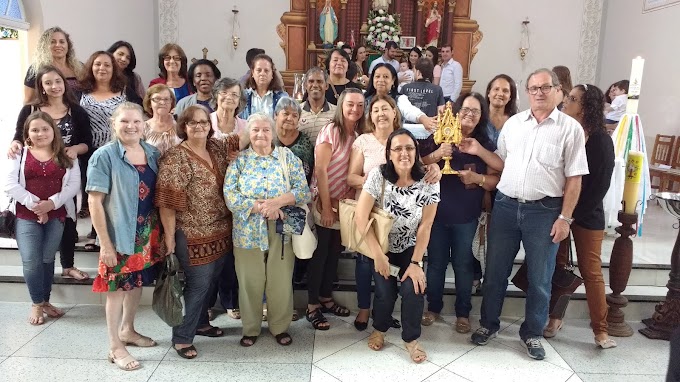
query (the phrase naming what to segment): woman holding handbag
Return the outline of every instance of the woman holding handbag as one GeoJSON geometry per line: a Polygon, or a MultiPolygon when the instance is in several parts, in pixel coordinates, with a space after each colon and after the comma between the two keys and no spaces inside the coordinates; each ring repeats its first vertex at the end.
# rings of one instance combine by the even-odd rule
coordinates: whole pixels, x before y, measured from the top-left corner
{"type": "Polygon", "coordinates": [[[277,221],[285,218],[282,207],[305,204],[310,201],[309,191],[300,160],[288,148],[275,148],[273,140],[274,122],[267,114],[258,113],[250,116],[247,122],[251,146],[240,154],[228,169],[224,182],[224,198],[234,217],[233,239],[236,271],[239,281],[239,304],[243,329],[240,345],[246,347],[254,345],[261,332],[262,314],[262,299],[263,293],[268,301],[268,326],[278,345],[287,346],[293,342],[288,332],[293,312],[293,294],[292,281],[294,257],[290,235],[277,233],[277,221]],[[282,162],[286,163],[288,169],[283,169],[282,162]]]}
{"type": "MultiPolygon", "coordinates": [[[[601,250],[605,225],[602,201],[608,190],[614,165],[614,154],[613,143],[606,131],[604,123],[604,96],[600,89],[593,85],[580,84],[574,87],[564,101],[563,112],[574,118],[583,126],[586,137],[586,153],[588,161],[589,174],[583,176],[580,196],[574,211],[571,229],[575,244],[579,270],[584,281],[595,344],[604,349],[615,347],[617,342],[609,338],[607,330],[607,307],[605,295],[605,286],[601,268],[601,250]]],[[[566,304],[557,312],[555,306],[557,296],[553,295],[551,299],[550,320],[544,331],[544,337],[553,338],[562,327],[562,319],[566,304]]],[[[561,242],[557,255],[556,270],[563,269],[567,263],[570,242],[568,238],[561,242]]]]}
{"type": "Polygon", "coordinates": [[[369,224],[369,216],[374,206],[384,210],[394,217],[393,224],[388,236],[388,253],[384,253],[372,228],[368,229],[365,238],[375,264],[374,278],[375,286],[373,331],[368,341],[369,348],[376,351],[381,350],[384,344],[385,332],[392,326],[392,315],[398,291],[401,297],[402,338],[412,360],[417,363],[425,361],[427,356],[417,341],[421,333],[421,319],[424,303],[425,277],[422,260],[430,238],[430,232],[440,198],[438,183],[433,185],[424,182],[425,171],[421,162],[417,141],[408,130],[400,129],[388,136],[385,153],[386,163],[372,170],[368,175],[355,209],[355,224],[359,232],[364,232],[369,224]]]}

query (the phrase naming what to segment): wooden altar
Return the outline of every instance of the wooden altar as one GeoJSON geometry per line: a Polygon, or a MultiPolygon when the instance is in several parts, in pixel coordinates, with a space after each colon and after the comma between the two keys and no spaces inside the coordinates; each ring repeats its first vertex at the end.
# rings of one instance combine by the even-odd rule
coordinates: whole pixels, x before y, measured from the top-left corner
{"type": "MultiPolygon", "coordinates": [[[[476,21],[471,19],[471,0],[392,0],[389,12],[401,14],[402,36],[415,36],[417,46],[425,45],[425,28],[424,23],[434,3],[437,3],[439,13],[442,17],[441,31],[438,46],[453,44],[453,58],[463,66],[463,92],[470,91],[475,82],[469,75],[471,63],[477,51],[477,47],[483,36],[476,21]]],[[[303,73],[312,66],[322,66],[327,52],[321,48],[322,42],[319,33],[319,16],[326,0],[290,0],[290,10],[282,15],[281,22],[277,27],[277,32],[281,40],[280,46],[284,50],[286,59],[285,68],[281,73],[287,90],[291,93],[294,82],[294,74],[303,73]]],[[[361,44],[366,32],[366,23],[372,0],[330,0],[338,20],[338,37],[336,41],[348,42],[353,30],[356,43],[361,44]]]]}

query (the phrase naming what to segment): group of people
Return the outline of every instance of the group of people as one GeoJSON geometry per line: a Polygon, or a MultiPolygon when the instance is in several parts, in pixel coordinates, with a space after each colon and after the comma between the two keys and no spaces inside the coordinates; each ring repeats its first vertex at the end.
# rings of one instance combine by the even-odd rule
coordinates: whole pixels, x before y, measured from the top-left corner
{"type": "MultiPolygon", "coordinates": [[[[297,315],[293,307],[293,280],[296,270],[306,269],[308,298],[305,316],[315,330],[330,330],[327,315],[350,316],[350,310],[333,300],[333,286],[342,250],[338,208],[341,199],[357,199],[355,226],[365,234],[371,255],[356,255],[358,313],[353,326],[365,331],[372,314],[374,330],[367,343],[372,350],[381,350],[387,329],[402,327],[402,338],[413,362],[422,363],[428,356],[418,340],[423,326],[431,325],[442,311],[445,271],[451,262],[456,276],[456,332],[471,333],[471,294],[484,277],[481,327],[472,334],[471,341],[484,346],[499,331],[499,318],[514,259],[522,241],[528,273],[527,314],[519,334],[531,358],[544,359],[540,338],[555,336],[561,327],[561,317],[550,316],[550,283],[554,268],[565,266],[569,232],[573,234],[579,266],[585,282],[595,342],[602,349],[617,345],[608,337],[600,251],[604,227],[602,205],[613,167],[613,145],[604,128],[604,94],[594,85],[576,85],[563,97],[558,75],[546,68],[533,72],[526,81],[531,109],[518,113],[516,81],[504,74],[491,79],[485,93],[449,93],[435,82],[436,59],[414,56],[414,82],[402,86],[398,66],[388,61],[375,63],[367,72],[365,92],[346,76],[351,56],[339,47],[328,52],[325,68],[309,68],[304,78],[305,100],[300,104],[288,96],[271,57],[254,48],[247,55],[249,70],[242,79],[221,78],[220,70],[209,60],[198,60],[187,68],[187,57],[177,44],[164,45],[157,58],[161,75],[145,90],[134,70],[135,54],[130,43],[118,42],[107,51],[97,51],[82,66],[76,59],[69,34],[57,27],[45,30],[26,80],[26,105],[19,115],[15,137],[8,152],[12,165],[5,180],[5,191],[16,201],[17,240],[32,304],[28,322],[38,325],[65,312],[49,303],[56,250],[60,249],[63,275],[83,279],[90,277],[73,266],[76,217],[91,215],[94,241],[90,245],[101,255],[92,290],[107,294],[106,315],[110,346],[109,361],[126,371],[141,367],[126,346],[155,347],[156,341],[135,331],[134,319],[144,285],[152,285],[166,256],[176,255],[185,274],[183,323],[172,328],[172,346],[181,358],[196,358],[195,336],[221,337],[225,331],[210,324],[211,310],[218,296],[223,307],[244,325],[240,346],[254,346],[265,320],[278,345],[289,346],[293,340],[287,330],[297,315]],[[437,115],[448,97],[461,122],[462,144],[436,144],[432,135],[420,141],[403,124],[407,121],[421,124],[431,133],[437,129],[437,115]],[[292,206],[308,205],[319,244],[313,254],[294,253],[291,235],[282,230],[292,206]],[[472,245],[483,208],[491,211],[485,270],[473,258],[472,245]],[[394,219],[385,254],[368,222],[373,206],[384,208],[394,219]],[[459,175],[442,175],[440,169],[448,156],[459,175]],[[391,317],[398,294],[402,296],[401,321],[391,317]],[[76,196],[83,191],[79,215],[76,196]]],[[[457,70],[445,45],[439,83],[457,70]]]]}

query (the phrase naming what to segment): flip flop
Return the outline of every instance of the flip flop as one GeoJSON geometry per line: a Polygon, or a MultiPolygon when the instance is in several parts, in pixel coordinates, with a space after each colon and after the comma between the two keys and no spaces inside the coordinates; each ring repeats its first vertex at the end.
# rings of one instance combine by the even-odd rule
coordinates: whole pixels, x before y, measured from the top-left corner
{"type": "Polygon", "coordinates": [[[213,337],[220,337],[224,335],[224,332],[219,327],[211,326],[209,329],[205,330],[200,330],[202,331],[197,330],[195,334],[199,336],[213,337]]]}
{"type": "Polygon", "coordinates": [[[288,346],[292,344],[292,340],[291,336],[287,333],[284,332],[275,336],[276,342],[280,345],[284,346],[288,346]],[[284,340],[289,340],[285,343],[284,340]]]}
{"type": "Polygon", "coordinates": [[[174,349],[180,357],[187,359],[191,359],[196,358],[198,354],[194,345],[189,346],[189,347],[178,349],[173,346],[174,349]],[[191,352],[189,351],[194,351],[197,353],[194,355],[188,355],[187,353],[191,352]]]}

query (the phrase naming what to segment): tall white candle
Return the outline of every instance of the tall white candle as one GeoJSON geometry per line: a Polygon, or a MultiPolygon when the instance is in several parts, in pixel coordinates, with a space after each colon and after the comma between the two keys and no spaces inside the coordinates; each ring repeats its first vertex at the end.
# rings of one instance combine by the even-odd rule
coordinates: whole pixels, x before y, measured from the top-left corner
{"type": "Polygon", "coordinates": [[[642,76],[644,67],[644,59],[639,56],[632,60],[632,64],[631,71],[629,88],[628,93],[628,101],[626,107],[626,114],[637,114],[641,85],[642,76]]]}

